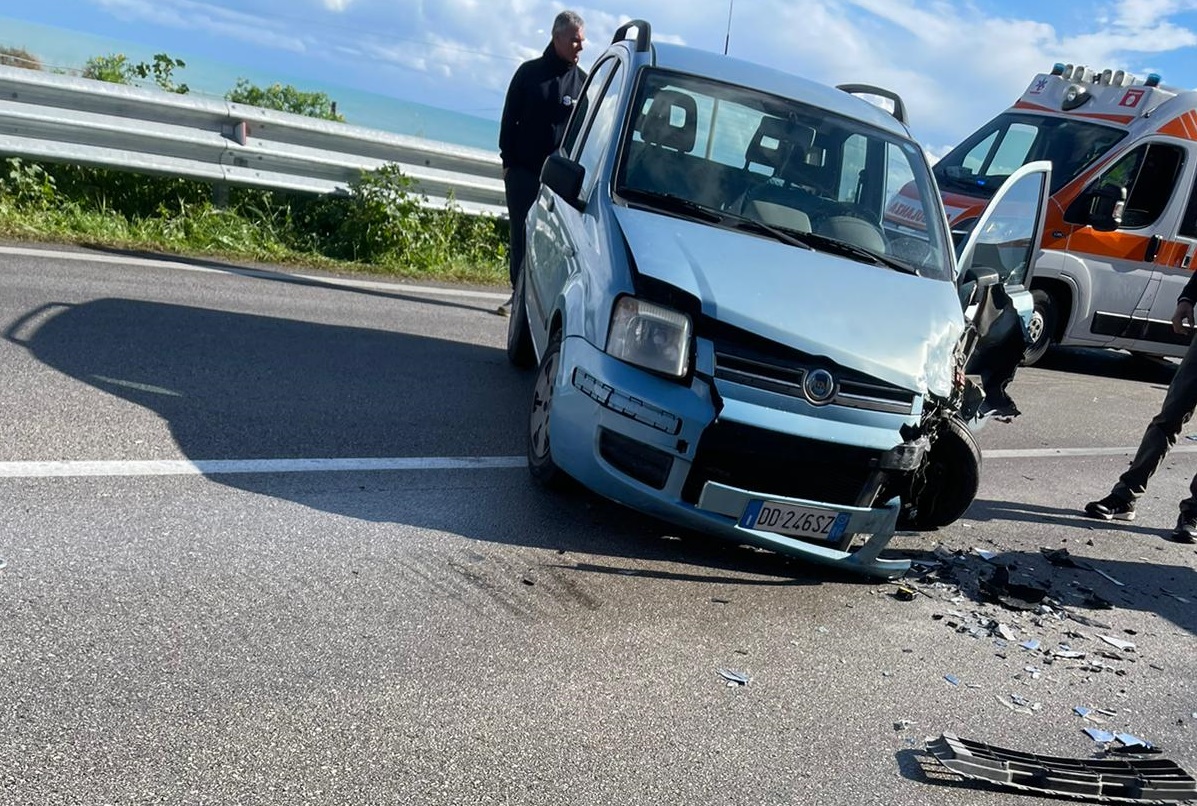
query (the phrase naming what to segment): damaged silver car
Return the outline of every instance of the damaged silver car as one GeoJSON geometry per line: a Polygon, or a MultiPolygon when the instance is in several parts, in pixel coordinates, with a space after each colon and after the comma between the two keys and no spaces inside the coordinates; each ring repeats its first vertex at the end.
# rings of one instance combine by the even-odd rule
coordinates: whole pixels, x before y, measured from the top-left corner
{"type": "Polygon", "coordinates": [[[548,160],[527,226],[528,247],[509,324],[508,352],[513,364],[538,368],[529,410],[528,461],[533,477],[548,485],[570,476],[603,496],[677,524],[880,577],[901,574],[909,563],[881,555],[900,520],[917,529],[946,525],[962,515],[978,492],[981,456],[972,431],[990,415],[1016,413],[1004,390],[1022,354],[1031,305],[1026,290],[1050,173],[1047,162],[1025,166],[1005,183],[959,253],[954,248],[939,194],[923,151],[910,135],[900,97],[876,87],[828,87],[742,60],[653,41],[648,22],[623,25],[592,71],[560,151],[548,160]],[[893,203],[905,186],[904,209],[895,217],[893,203]],[[858,96],[877,96],[891,111],[858,96]]]}

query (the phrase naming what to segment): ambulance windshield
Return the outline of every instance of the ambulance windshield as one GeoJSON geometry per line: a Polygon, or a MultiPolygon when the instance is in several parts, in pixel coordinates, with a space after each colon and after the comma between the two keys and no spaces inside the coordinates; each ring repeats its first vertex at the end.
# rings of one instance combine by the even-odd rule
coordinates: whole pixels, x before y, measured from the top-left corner
{"type": "Polygon", "coordinates": [[[933,171],[942,190],[983,198],[990,198],[1014,170],[1031,161],[1050,160],[1053,165],[1051,193],[1056,193],[1125,136],[1125,130],[1107,125],[1067,118],[1008,112],[995,118],[964,141],[936,164],[933,171]]]}

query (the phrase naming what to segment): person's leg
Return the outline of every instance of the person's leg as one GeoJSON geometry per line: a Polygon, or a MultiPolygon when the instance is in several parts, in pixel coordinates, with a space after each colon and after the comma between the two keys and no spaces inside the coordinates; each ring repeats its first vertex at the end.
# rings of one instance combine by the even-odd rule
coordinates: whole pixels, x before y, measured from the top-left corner
{"type": "MultiPolygon", "coordinates": [[[[1175,442],[1180,431],[1191,417],[1197,402],[1197,349],[1194,342],[1186,352],[1169,387],[1159,413],[1152,419],[1144,433],[1136,453],[1129,466],[1105,498],[1089,502],[1084,510],[1087,515],[1106,520],[1133,520],[1135,513],[1135,501],[1146,492],[1148,483],[1175,442]]],[[[1189,501],[1197,513],[1197,477],[1191,488],[1191,497],[1181,504],[1182,516],[1189,501]]]]}
{"type": "Polygon", "coordinates": [[[1129,501],[1134,501],[1145,493],[1148,483],[1177,439],[1181,430],[1191,417],[1197,404],[1197,352],[1192,345],[1183,358],[1169,387],[1159,413],[1150,422],[1143,436],[1136,454],[1129,467],[1112,490],[1112,494],[1129,501]]]}
{"type": "Polygon", "coordinates": [[[513,289],[522,264],[526,246],[525,228],[527,215],[539,189],[539,180],[535,173],[525,168],[512,166],[508,171],[504,179],[506,198],[510,224],[509,259],[509,278],[513,289]]]}

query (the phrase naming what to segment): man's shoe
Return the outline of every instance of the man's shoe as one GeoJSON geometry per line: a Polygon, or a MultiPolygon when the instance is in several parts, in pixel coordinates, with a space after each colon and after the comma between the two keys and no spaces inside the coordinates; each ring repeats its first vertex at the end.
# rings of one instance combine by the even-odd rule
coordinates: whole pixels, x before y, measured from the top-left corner
{"type": "Polygon", "coordinates": [[[1180,543],[1192,544],[1197,543],[1197,514],[1193,513],[1186,513],[1182,512],[1179,517],[1175,528],[1170,537],[1174,541],[1180,543]]]}
{"type": "Polygon", "coordinates": [[[1111,494],[1100,500],[1089,502],[1084,509],[1085,514],[1091,517],[1106,520],[1117,520],[1130,521],[1135,519],[1135,503],[1111,494]]]}
{"type": "Polygon", "coordinates": [[[503,317],[509,317],[514,300],[514,294],[507,301],[499,306],[495,311],[496,314],[503,317]]]}

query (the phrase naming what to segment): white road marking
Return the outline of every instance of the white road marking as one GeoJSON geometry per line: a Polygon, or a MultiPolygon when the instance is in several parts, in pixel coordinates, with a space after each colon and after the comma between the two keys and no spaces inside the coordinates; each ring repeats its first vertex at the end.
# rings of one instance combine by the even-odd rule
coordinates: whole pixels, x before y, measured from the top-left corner
{"type": "Polygon", "coordinates": [[[147,258],[45,249],[36,249],[20,247],[0,246],[0,254],[71,261],[138,266],[204,273],[229,274],[260,279],[312,283],[356,289],[375,290],[393,293],[445,297],[465,297],[504,302],[511,296],[507,293],[456,288],[430,287],[397,283],[308,275],[278,271],[266,271],[232,266],[226,267],[207,267],[167,259],[147,258]]]}
{"type": "Polygon", "coordinates": [[[500,469],[526,466],[525,456],[492,457],[427,457],[215,460],[51,461],[26,461],[0,462],[0,478],[39,478],[62,477],[204,475],[263,473],[403,471],[500,469]]]}
{"type": "MultiPolygon", "coordinates": [[[[478,470],[522,468],[526,463],[526,456],[512,456],[352,458],[203,460],[53,461],[18,461],[0,462],[0,478],[118,477],[268,473],[341,472],[460,470],[478,470]]],[[[1106,448],[1014,449],[983,451],[984,460],[1068,458],[1132,455],[1136,449],[1132,447],[1106,448]]],[[[1171,453],[1197,453],[1197,445],[1177,445],[1171,453]]]]}

